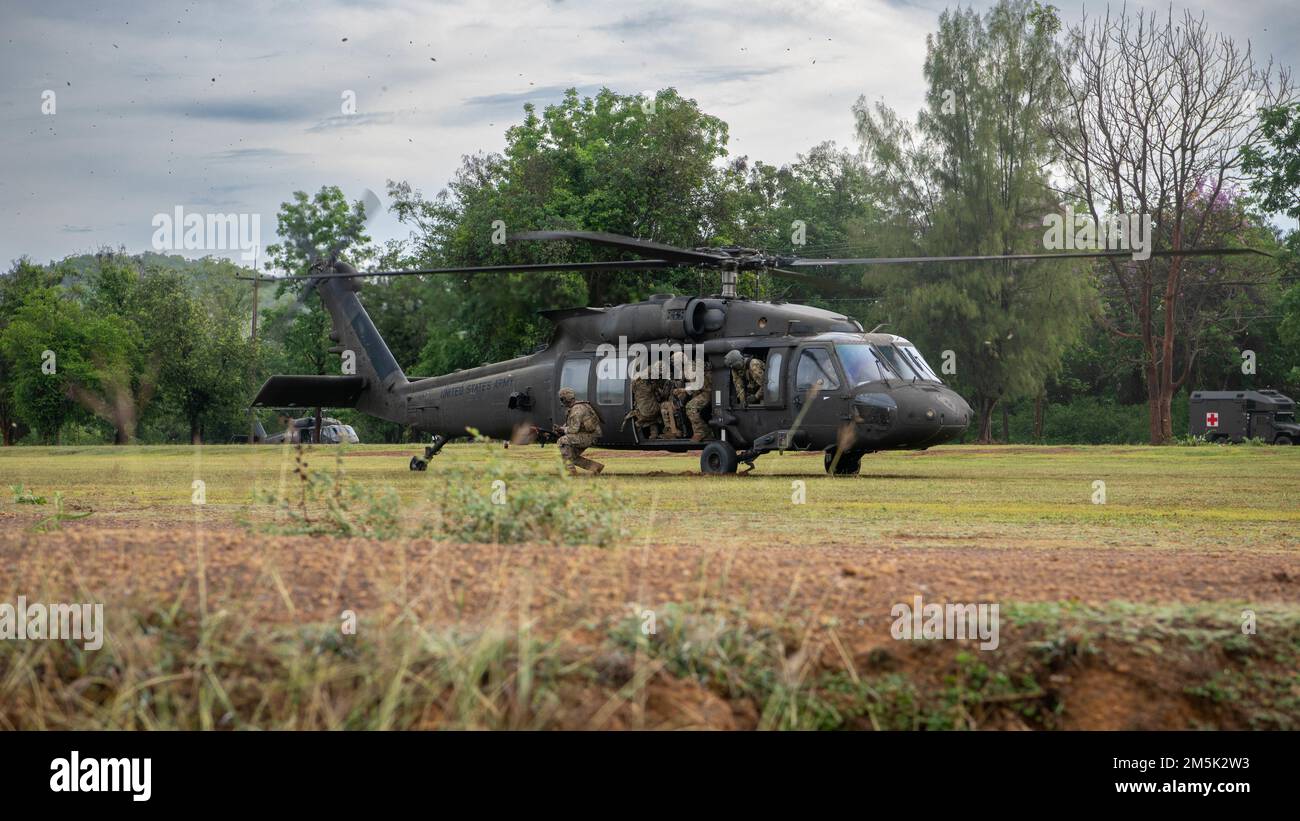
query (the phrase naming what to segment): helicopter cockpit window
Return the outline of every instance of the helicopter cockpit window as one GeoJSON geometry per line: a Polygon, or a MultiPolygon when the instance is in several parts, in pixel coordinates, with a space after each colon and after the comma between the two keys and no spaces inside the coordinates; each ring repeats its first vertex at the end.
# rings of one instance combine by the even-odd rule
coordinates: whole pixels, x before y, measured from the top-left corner
{"type": "Polygon", "coordinates": [[[898,377],[908,381],[926,378],[917,372],[915,368],[904,355],[892,345],[881,345],[876,348],[884,358],[889,368],[898,377]]]}
{"type": "Polygon", "coordinates": [[[896,347],[906,356],[917,371],[922,379],[930,381],[938,382],[942,381],[935,373],[920,353],[914,346],[906,345],[897,345],[896,347]]]}
{"type": "Polygon", "coordinates": [[[888,367],[881,362],[881,355],[869,344],[837,344],[835,347],[849,383],[855,385],[877,381],[890,375],[888,367]]]}
{"type": "Polygon", "coordinates": [[[809,390],[815,385],[821,390],[831,390],[839,388],[839,384],[833,361],[828,350],[824,348],[810,348],[804,350],[800,357],[796,374],[796,389],[801,392],[809,390]]]}
{"type": "Polygon", "coordinates": [[[597,404],[604,405],[618,406],[624,404],[627,366],[627,359],[611,359],[600,361],[597,366],[597,384],[596,388],[597,404]]]}
{"type": "Polygon", "coordinates": [[[590,358],[583,357],[570,359],[564,363],[561,375],[560,388],[567,387],[574,389],[577,401],[586,401],[588,397],[588,391],[589,375],[591,362],[590,358]]]}

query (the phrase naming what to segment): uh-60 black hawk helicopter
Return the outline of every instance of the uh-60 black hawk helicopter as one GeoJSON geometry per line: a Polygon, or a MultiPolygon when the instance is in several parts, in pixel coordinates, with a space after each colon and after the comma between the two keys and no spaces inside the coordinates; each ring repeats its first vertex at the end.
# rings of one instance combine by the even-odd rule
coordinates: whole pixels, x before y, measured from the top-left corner
{"type": "MultiPolygon", "coordinates": [[[[899,335],[864,331],[860,323],[844,315],[807,305],[750,300],[736,295],[738,272],[759,271],[830,293],[867,293],[844,283],[794,269],[826,266],[1130,256],[1130,251],[934,257],[812,259],[734,247],[688,249],[612,234],[578,231],[539,231],[513,235],[512,241],[577,241],[638,254],[641,258],[610,261],[478,266],[387,272],[359,272],[343,261],[316,261],[302,279],[316,288],[332,320],[333,353],[353,352],[356,373],[336,376],[271,376],[252,403],[264,407],[347,407],[433,435],[432,443],[409,466],[420,471],[448,440],[465,436],[471,426],[487,437],[518,443],[545,442],[566,417],[557,392],[567,386],[599,413],[603,431],[596,448],[673,451],[701,450],[701,472],[709,474],[735,473],[739,464],[774,450],[823,450],[828,474],[857,474],[863,454],[889,449],[923,449],[959,438],[973,420],[970,405],[939,378],[914,345],[899,335]],[[361,277],[510,272],[643,270],[675,267],[720,269],[721,292],[710,297],[659,295],[632,304],[541,311],[556,326],[548,345],[537,353],[440,376],[408,380],[358,299],[361,277]],[[604,361],[635,345],[658,346],[660,352],[687,346],[713,375],[708,420],[712,441],[642,438],[637,426],[623,424],[632,402],[627,364],[604,361]],[[764,361],[766,379],[761,403],[745,405],[735,394],[724,356],[733,349],[764,361]]],[[[1248,249],[1180,250],[1179,255],[1257,253],[1248,249]]]]}

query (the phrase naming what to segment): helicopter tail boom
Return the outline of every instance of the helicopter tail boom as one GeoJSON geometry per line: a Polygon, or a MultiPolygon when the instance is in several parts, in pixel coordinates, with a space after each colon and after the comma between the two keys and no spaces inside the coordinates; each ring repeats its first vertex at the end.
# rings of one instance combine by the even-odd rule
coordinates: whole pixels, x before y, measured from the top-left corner
{"type": "MultiPolygon", "coordinates": [[[[325,276],[314,281],[323,305],[331,317],[332,327],[330,338],[335,344],[331,350],[343,356],[344,377],[327,377],[334,381],[312,388],[326,394],[345,393],[357,383],[341,381],[347,378],[361,380],[361,385],[352,398],[351,405],[368,414],[392,421],[403,420],[404,400],[399,396],[400,390],[410,382],[357,297],[360,279],[325,276]]],[[[335,262],[335,273],[355,273],[355,269],[345,263],[335,262]]]]}

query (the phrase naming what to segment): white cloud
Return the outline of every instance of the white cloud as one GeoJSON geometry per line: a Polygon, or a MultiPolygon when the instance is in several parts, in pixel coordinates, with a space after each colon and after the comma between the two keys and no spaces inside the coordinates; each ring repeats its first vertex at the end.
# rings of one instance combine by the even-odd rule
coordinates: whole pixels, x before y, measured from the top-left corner
{"type": "MultiPolygon", "coordinates": [[[[779,164],[825,139],[853,144],[852,103],[862,94],[911,114],[922,100],[925,40],[943,3],[876,0],[701,0],[612,4],[589,0],[496,0],[492,3],[237,1],[159,13],[156,4],[121,2],[95,9],[75,0],[47,0],[8,7],[0,57],[0,112],[0,266],[24,252],[42,260],[92,249],[98,242],[147,248],[153,215],[180,205],[259,213],[267,227],[291,192],[336,183],[352,196],[403,179],[431,194],[444,186],[466,152],[501,149],[505,127],[518,120],[524,101],[549,102],[570,86],[588,93],[604,85],[628,94],[672,86],[730,124],[732,153],[779,164]],[[48,88],[57,94],[57,114],[40,114],[41,93],[48,88]],[[340,94],[355,91],[357,114],[341,112],[340,94]]],[[[1298,27],[1289,3],[1267,0],[1258,4],[1217,2],[1206,11],[1212,26],[1292,64],[1298,27]]],[[[377,241],[405,234],[386,214],[371,226],[377,241]]],[[[1061,4],[1067,23],[1079,15],[1069,4],[1061,4]]]]}

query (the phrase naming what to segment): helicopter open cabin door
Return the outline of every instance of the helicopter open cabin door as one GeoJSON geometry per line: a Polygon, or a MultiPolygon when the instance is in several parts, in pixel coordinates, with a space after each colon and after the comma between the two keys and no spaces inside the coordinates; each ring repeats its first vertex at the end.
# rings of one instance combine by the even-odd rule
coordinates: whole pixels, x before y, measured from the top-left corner
{"type": "MultiPolygon", "coordinates": [[[[589,351],[567,355],[560,364],[559,387],[571,387],[575,392],[577,401],[588,401],[600,417],[602,432],[599,442],[606,443],[632,441],[632,433],[619,430],[629,405],[626,372],[626,367],[618,368],[619,359],[613,358],[596,358],[589,351]]],[[[563,425],[565,413],[557,403],[554,425],[563,425]]]]}
{"type": "Polygon", "coordinates": [[[636,443],[634,422],[623,422],[631,406],[629,365],[626,357],[609,356],[596,358],[593,375],[595,386],[592,402],[601,420],[602,430],[601,442],[631,444],[636,443]]]}
{"type": "MultiPolygon", "coordinates": [[[[560,371],[556,392],[566,387],[574,390],[577,401],[591,401],[592,356],[588,354],[573,354],[564,358],[560,364],[560,371]]],[[[560,426],[565,423],[566,411],[556,400],[553,422],[553,426],[560,426]]]]}

